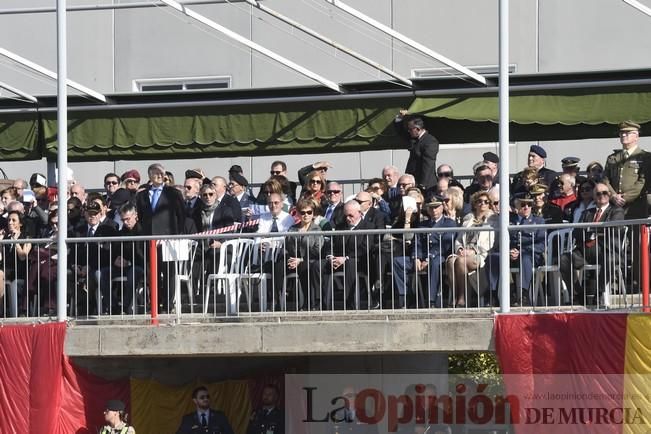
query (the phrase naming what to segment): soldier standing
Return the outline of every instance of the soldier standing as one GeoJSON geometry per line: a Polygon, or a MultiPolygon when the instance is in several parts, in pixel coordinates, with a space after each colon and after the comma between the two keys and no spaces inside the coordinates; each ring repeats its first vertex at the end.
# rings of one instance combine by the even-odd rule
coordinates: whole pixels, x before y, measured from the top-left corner
{"type": "MultiPolygon", "coordinates": [[[[638,144],[640,125],[631,121],[625,121],[619,124],[619,136],[622,149],[616,151],[607,158],[604,170],[604,180],[609,186],[613,202],[624,209],[626,219],[636,219],[648,217],[646,190],[646,176],[649,171],[649,153],[641,149],[638,144]]],[[[639,226],[633,226],[630,230],[633,265],[632,263],[633,281],[639,283],[639,226]]]]}
{"type": "Polygon", "coordinates": [[[273,384],[268,384],[264,386],[262,394],[262,407],[254,411],[248,424],[247,434],[285,434],[284,414],[282,410],[278,407],[278,403],[280,394],[277,386],[273,384]]]}

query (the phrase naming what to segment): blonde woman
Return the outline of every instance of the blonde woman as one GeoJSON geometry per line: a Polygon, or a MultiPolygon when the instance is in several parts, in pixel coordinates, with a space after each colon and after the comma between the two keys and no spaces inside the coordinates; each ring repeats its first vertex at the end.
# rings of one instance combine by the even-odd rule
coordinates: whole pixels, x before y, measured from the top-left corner
{"type": "MultiPolygon", "coordinates": [[[[455,242],[455,253],[447,259],[446,266],[449,288],[453,291],[455,307],[466,307],[468,285],[472,280],[482,284],[479,273],[484,266],[489,252],[493,246],[495,238],[494,230],[486,230],[482,231],[464,231],[455,242]]],[[[491,200],[489,194],[485,192],[477,192],[471,198],[472,212],[465,217],[461,226],[465,228],[490,227],[497,228],[497,221],[491,209],[491,200]]],[[[484,288],[477,286],[476,288],[479,298],[484,288]]]]}

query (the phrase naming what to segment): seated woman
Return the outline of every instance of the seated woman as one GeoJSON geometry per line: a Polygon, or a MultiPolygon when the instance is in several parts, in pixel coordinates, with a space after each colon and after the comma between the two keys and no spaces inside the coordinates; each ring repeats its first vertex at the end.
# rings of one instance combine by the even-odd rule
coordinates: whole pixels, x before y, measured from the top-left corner
{"type": "MultiPolygon", "coordinates": [[[[296,206],[297,213],[300,217],[300,222],[292,226],[288,231],[300,233],[302,235],[287,237],[285,244],[285,250],[274,264],[273,278],[276,294],[281,294],[286,276],[291,273],[296,273],[302,294],[297,301],[300,310],[314,310],[316,301],[316,294],[320,293],[318,288],[310,288],[308,279],[309,273],[316,272],[314,268],[321,258],[321,250],[325,241],[320,227],[315,220],[316,216],[321,212],[314,199],[299,199],[296,206]]],[[[281,309],[284,305],[284,300],[281,300],[281,309]]]]}
{"type": "Polygon", "coordinates": [[[388,185],[385,179],[379,178],[374,178],[368,181],[368,186],[366,190],[372,196],[373,202],[372,206],[378,210],[384,218],[385,225],[388,226],[391,224],[391,210],[388,202],[384,199],[384,195],[388,190],[388,185]]]}
{"type": "MultiPolygon", "coordinates": [[[[19,281],[26,282],[27,276],[27,258],[33,246],[29,243],[18,243],[4,244],[2,258],[4,262],[4,267],[6,280],[11,283],[11,288],[12,298],[9,303],[10,315],[17,316],[19,306],[23,306],[22,300],[26,294],[19,292],[19,281]]],[[[4,239],[14,241],[28,239],[24,227],[24,217],[17,211],[10,211],[7,216],[7,231],[4,239]]],[[[22,313],[26,312],[26,309],[21,309],[22,313]]]]}
{"type": "MultiPolygon", "coordinates": [[[[465,307],[468,295],[468,283],[473,280],[478,282],[479,276],[478,272],[484,267],[487,256],[494,244],[495,234],[491,229],[482,231],[465,231],[455,240],[455,253],[446,259],[446,264],[448,284],[453,294],[455,307],[465,307]]],[[[462,223],[462,228],[493,227],[498,227],[498,223],[490,206],[491,202],[488,192],[477,192],[471,198],[472,212],[465,217],[462,223]]],[[[484,288],[477,287],[478,296],[482,295],[484,288]]]]}

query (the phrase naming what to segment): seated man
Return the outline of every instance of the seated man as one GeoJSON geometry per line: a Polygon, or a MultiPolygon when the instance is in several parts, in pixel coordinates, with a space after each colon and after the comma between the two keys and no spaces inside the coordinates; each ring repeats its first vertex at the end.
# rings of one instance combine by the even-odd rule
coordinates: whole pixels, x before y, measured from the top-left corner
{"type": "MultiPolygon", "coordinates": [[[[509,235],[509,241],[511,267],[519,270],[519,277],[515,283],[516,292],[516,302],[522,293],[521,305],[528,305],[530,301],[536,302],[531,296],[532,282],[534,267],[541,265],[543,261],[543,255],[545,248],[545,231],[542,229],[530,230],[510,230],[509,235]]],[[[532,215],[532,207],[533,200],[528,194],[523,194],[515,199],[516,214],[510,214],[510,225],[544,225],[544,220],[540,217],[532,215]]],[[[490,290],[497,294],[500,275],[499,258],[500,252],[499,237],[497,237],[492,251],[488,257],[488,269],[490,290]]]]}
{"type": "MultiPolygon", "coordinates": [[[[571,291],[575,303],[583,304],[585,289],[581,282],[574,282],[573,271],[580,270],[587,264],[603,263],[602,271],[597,287],[603,288],[603,283],[610,281],[613,269],[622,265],[617,262],[620,257],[621,238],[623,234],[623,228],[618,227],[610,228],[576,228],[572,234],[576,242],[576,246],[572,252],[561,255],[560,262],[560,269],[562,278],[566,286],[571,291]]],[[[624,209],[610,203],[610,192],[608,186],[603,183],[597,183],[593,189],[595,207],[586,209],[581,216],[580,223],[617,221],[624,220],[624,209]]]]}
{"type": "MultiPolygon", "coordinates": [[[[406,281],[417,272],[428,269],[428,296],[426,302],[421,306],[428,307],[442,307],[442,300],[440,296],[440,284],[441,268],[446,257],[451,254],[454,242],[454,232],[436,232],[432,233],[420,234],[417,238],[411,257],[400,256],[393,258],[393,274],[394,284],[399,295],[399,307],[405,307],[406,281]]],[[[424,206],[429,219],[420,223],[419,227],[426,228],[452,228],[456,227],[455,221],[443,215],[443,197],[433,197],[431,201],[424,206]]]]}
{"type": "MultiPolygon", "coordinates": [[[[112,262],[112,267],[106,267],[101,270],[102,288],[110,288],[112,279],[118,277],[125,279],[118,289],[118,294],[116,298],[121,301],[121,313],[133,314],[135,310],[131,304],[135,297],[137,283],[144,279],[145,256],[144,249],[145,241],[128,241],[120,243],[113,243],[112,250],[113,261],[112,262]]],[[[127,203],[120,208],[119,212],[123,224],[122,228],[117,235],[122,237],[139,236],[143,235],[138,219],[137,209],[133,204],[127,203]]]]}
{"type": "MultiPolygon", "coordinates": [[[[367,237],[363,235],[359,236],[353,234],[347,235],[332,236],[332,241],[325,249],[323,254],[324,259],[313,263],[310,278],[310,288],[321,288],[321,299],[324,303],[323,307],[327,309],[332,308],[333,274],[337,272],[344,272],[343,286],[345,294],[345,301],[348,309],[359,309],[361,300],[359,274],[367,274],[367,237]]],[[[363,220],[360,205],[356,200],[350,200],[344,206],[344,214],[347,225],[334,228],[339,231],[350,231],[370,229],[363,220]]]]}

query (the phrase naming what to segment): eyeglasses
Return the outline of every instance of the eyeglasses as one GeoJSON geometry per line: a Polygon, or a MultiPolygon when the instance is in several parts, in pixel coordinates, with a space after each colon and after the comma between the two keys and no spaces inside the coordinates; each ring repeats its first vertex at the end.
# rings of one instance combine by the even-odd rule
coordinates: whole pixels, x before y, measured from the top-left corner
{"type": "Polygon", "coordinates": [[[522,202],[524,203],[520,203],[519,206],[521,208],[527,207],[531,207],[532,205],[533,204],[526,202],[522,202]]]}
{"type": "Polygon", "coordinates": [[[313,179],[308,182],[311,184],[321,184],[322,182],[322,181],[317,179],[313,179]]]}
{"type": "Polygon", "coordinates": [[[322,172],[327,172],[328,170],[328,168],[326,167],[322,167],[318,169],[316,169],[322,172]]]}
{"type": "Polygon", "coordinates": [[[116,181],[107,181],[106,180],[105,185],[117,185],[120,183],[116,181]]]}
{"type": "Polygon", "coordinates": [[[193,187],[190,185],[186,185],[183,187],[187,190],[191,190],[193,187]]]}
{"type": "Polygon", "coordinates": [[[479,199],[475,201],[475,204],[480,204],[487,205],[491,204],[491,201],[484,199],[479,199]]]}
{"type": "Polygon", "coordinates": [[[438,175],[436,176],[441,177],[451,177],[452,175],[452,173],[450,172],[441,172],[436,174],[438,175]]]}
{"type": "Polygon", "coordinates": [[[499,201],[493,201],[492,204],[493,206],[497,206],[499,205],[499,201]]]}
{"type": "Polygon", "coordinates": [[[268,204],[271,205],[280,205],[283,203],[280,201],[269,201],[268,204]]]}
{"type": "Polygon", "coordinates": [[[135,184],[138,182],[135,180],[127,179],[129,180],[125,180],[125,183],[128,184],[135,184]]]}
{"type": "Polygon", "coordinates": [[[345,214],[345,217],[348,218],[354,219],[355,218],[359,215],[356,214],[345,214]]]}
{"type": "Polygon", "coordinates": [[[399,183],[398,186],[401,187],[405,187],[403,188],[409,187],[413,185],[412,183],[399,183]]]}
{"type": "Polygon", "coordinates": [[[212,197],[216,194],[214,193],[204,193],[203,192],[202,197],[212,197]]]}
{"type": "Polygon", "coordinates": [[[360,204],[367,203],[365,202],[370,202],[370,200],[362,200],[355,198],[357,199],[353,199],[360,204]]]}
{"type": "Polygon", "coordinates": [[[313,210],[302,210],[298,212],[302,215],[311,215],[313,214],[313,210]]]}
{"type": "Polygon", "coordinates": [[[621,136],[625,136],[633,134],[637,134],[637,131],[620,131],[619,134],[621,136]]]}
{"type": "Polygon", "coordinates": [[[597,196],[609,196],[609,191],[598,191],[594,193],[596,197],[597,196]]]}
{"type": "Polygon", "coordinates": [[[337,194],[341,193],[341,190],[327,190],[326,193],[329,194],[337,194]]]}
{"type": "Polygon", "coordinates": [[[282,171],[277,171],[271,170],[270,173],[273,176],[277,175],[281,175],[282,173],[282,171]]]}

